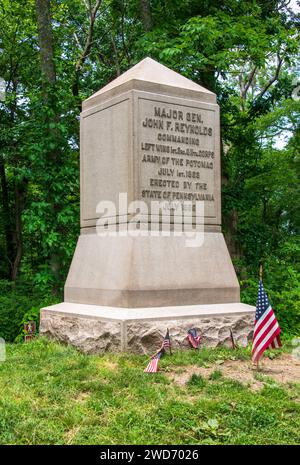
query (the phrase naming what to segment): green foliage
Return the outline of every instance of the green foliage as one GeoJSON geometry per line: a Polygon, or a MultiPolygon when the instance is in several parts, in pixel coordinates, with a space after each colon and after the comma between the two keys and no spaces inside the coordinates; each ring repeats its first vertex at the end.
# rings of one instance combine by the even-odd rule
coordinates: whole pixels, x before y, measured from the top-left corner
{"type": "Polygon", "coordinates": [[[222,374],[220,370],[215,370],[211,373],[210,378],[210,380],[218,380],[222,378],[222,374]]]}
{"type": "MultiPolygon", "coordinates": [[[[260,262],[264,265],[265,284],[286,339],[299,333],[299,268],[300,192],[299,188],[300,102],[292,97],[299,75],[296,70],[299,59],[299,17],[282,1],[196,0],[154,0],[150,1],[151,27],[147,27],[141,14],[140,1],[103,0],[93,25],[93,37],[86,56],[82,56],[88,37],[90,18],[85,3],[80,0],[64,0],[51,2],[55,73],[55,83],[49,85],[41,71],[35,2],[31,0],[3,0],[0,9],[1,50],[0,75],[6,82],[6,99],[0,103],[0,278],[30,283],[43,294],[53,291],[60,296],[79,232],[79,116],[81,101],[146,56],[151,56],[196,82],[216,92],[221,110],[222,198],[223,229],[241,281],[243,300],[253,305],[256,301],[257,275],[260,262]],[[285,144],[278,145],[278,137],[285,138],[285,144]]],[[[36,306],[35,301],[29,302],[27,294],[9,288],[2,297],[4,333],[12,340],[24,313],[36,306]],[[12,331],[7,328],[10,311],[12,315],[12,331]]]]}
{"type": "MultiPolygon", "coordinates": [[[[300,330],[300,244],[298,238],[294,238],[287,241],[277,250],[277,254],[271,255],[265,259],[264,274],[264,286],[268,294],[269,299],[274,310],[282,331],[282,338],[289,339],[300,334],[300,330]]],[[[252,303],[256,302],[258,287],[258,279],[253,277],[241,282],[242,290],[242,299],[247,303],[252,303]]]]}
{"type": "Polygon", "coordinates": [[[19,326],[19,333],[17,337],[15,338],[15,342],[23,342],[25,334],[27,334],[24,328],[24,325],[31,321],[35,322],[36,327],[36,331],[34,335],[35,337],[37,334],[39,329],[40,315],[40,311],[44,304],[40,305],[42,306],[34,307],[30,308],[29,310],[25,312],[19,326]]]}
{"type": "Polygon", "coordinates": [[[194,388],[200,388],[200,389],[204,387],[206,383],[202,376],[194,374],[193,374],[189,380],[188,383],[188,385],[194,388]]]}
{"type": "Polygon", "coordinates": [[[17,338],[21,341],[24,334],[23,328],[23,324],[31,320],[35,321],[37,324],[37,329],[39,322],[39,312],[40,308],[51,303],[55,303],[55,299],[53,296],[42,293],[34,288],[33,286],[26,284],[15,286],[10,282],[2,280],[0,283],[0,337],[4,338],[5,341],[12,342],[17,338]]]}
{"type": "Polygon", "coordinates": [[[224,346],[214,348],[214,350],[208,349],[210,348],[200,346],[200,350],[181,351],[177,352],[170,357],[163,357],[160,363],[163,367],[166,366],[170,366],[172,367],[178,365],[178,364],[184,366],[189,365],[193,365],[201,367],[205,367],[212,363],[223,364],[225,359],[244,360],[249,359],[251,352],[250,346],[244,348],[238,347],[233,353],[232,349],[224,346]]]}

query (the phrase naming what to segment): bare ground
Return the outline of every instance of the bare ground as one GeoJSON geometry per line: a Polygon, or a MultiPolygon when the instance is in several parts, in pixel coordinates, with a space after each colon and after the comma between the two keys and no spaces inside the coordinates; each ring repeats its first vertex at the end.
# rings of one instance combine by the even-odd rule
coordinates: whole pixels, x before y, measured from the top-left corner
{"type": "Polygon", "coordinates": [[[205,378],[209,378],[212,373],[216,370],[220,371],[223,377],[235,380],[247,385],[254,390],[260,390],[264,385],[261,379],[255,379],[263,377],[271,378],[275,381],[282,384],[293,383],[300,383],[300,360],[293,358],[291,354],[283,354],[274,359],[264,358],[260,361],[259,370],[251,361],[235,360],[227,360],[222,363],[216,363],[212,364],[208,367],[197,367],[193,365],[181,367],[167,374],[176,384],[183,385],[187,383],[192,374],[200,375],[205,378]]]}

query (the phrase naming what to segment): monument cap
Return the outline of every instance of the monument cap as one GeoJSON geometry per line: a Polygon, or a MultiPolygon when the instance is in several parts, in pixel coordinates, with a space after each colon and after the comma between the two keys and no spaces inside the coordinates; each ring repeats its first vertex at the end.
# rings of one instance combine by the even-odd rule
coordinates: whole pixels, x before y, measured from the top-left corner
{"type": "Polygon", "coordinates": [[[109,83],[83,102],[83,109],[85,110],[93,106],[103,99],[104,100],[111,97],[132,89],[154,92],[176,96],[197,99],[210,103],[216,103],[216,95],[212,92],[189,79],[161,64],[149,57],[147,57],[131,68],[126,72],[109,83]]]}

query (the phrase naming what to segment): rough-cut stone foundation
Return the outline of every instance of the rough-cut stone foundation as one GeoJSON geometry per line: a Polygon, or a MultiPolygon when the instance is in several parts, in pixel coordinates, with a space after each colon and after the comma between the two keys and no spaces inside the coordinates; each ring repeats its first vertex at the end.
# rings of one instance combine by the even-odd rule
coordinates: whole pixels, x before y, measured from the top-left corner
{"type": "Polygon", "coordinates": [[[255,307],[239,303],[211,305],[201,305],[177,307],[151,308],[151,314],[148,309],[124,309],[113,307],[105,307],[68,303],[63,303],[42,309],[41,314],[40,333],[65,343],[73,345],[85,353],[102,353],[106,351],[117,352],[127,352],[143,354],[151,354],[158,349],[168,328],[170,332],[172,346],[173,350],[184,350],[189,348],[186,336],[188,329],[195,327],[202,336],[202,345],[214,347],[221,345],[231,346],[230,333],[231,327],[237,345],[246,346],[252,336],[255,307]]]}

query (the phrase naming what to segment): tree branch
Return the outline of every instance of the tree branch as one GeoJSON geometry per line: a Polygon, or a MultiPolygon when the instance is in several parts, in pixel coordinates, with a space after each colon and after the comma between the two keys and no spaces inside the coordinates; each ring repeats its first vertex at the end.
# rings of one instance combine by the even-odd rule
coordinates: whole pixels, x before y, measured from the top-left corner
{"type": "Polygon", "coordinates": [[[247,82],[244,85],[243,91],[242,94],[242,98],[245,99],[247,94],[248,90],[252,83],[257,69],[257,68],[256,64],[251,71],[248,76],[247,82]]]}
{"type": "Polygon", "coordinates": [[[111,33],[111,41],[114,53],[116,70],[117,76],[120,76],[121,73],[119,60],[118,57],[118,53],[115,42],[113,35],[111,33]]]}
{"type": "Polygon", "coordinates": [[[125,16],[126,10],[125,12],[126,6],[123,0],[122,7],[121,26],[121,34],[123,47],[124,53],[126,56],[128,63],[131,61],[129,52],[126,44],[124,30],[124,26],[125,16]]]}
{"type": "Polygon", "coordinates": [[[277,65],[276,70],[274,75],[267,83],[263,88],[259,94],[257,95],[255,100],[257,100],[261,98],[267,91],[276,80],[277,82],[280,72],[284,60],[284,56],[280,57],[278,53],[277,55],[277,65]]]}
{"type": "Polygon", "coordinates": [[[85,0],[85,3],[89,11],[89,27],[87,36],[85,44],[82,52],[76,64],[76,73],[80,70],[84,63],[91,49],[93,41],[93,37],[94,27],[96,16],[101,4],[102,0],[97,0],[95,5],[93,8],[90,0],[85,0]]]}
{"type": "Polygon", "coordinates": [[[78,47],[82,52],[83,50],[82,45],[81,45],[76,32],[74,32],[74,37],[78,46],[78,47]]]}

